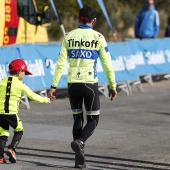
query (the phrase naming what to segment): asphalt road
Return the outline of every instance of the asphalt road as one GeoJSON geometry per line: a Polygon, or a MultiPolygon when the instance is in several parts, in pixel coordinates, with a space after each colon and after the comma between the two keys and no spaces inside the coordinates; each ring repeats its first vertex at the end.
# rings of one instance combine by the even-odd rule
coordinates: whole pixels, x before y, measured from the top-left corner
{"type": "MultiPolygon", "coordinates": [[[[170,169],[170,81],[154,82],[154,86],[150,86],[147,84],[143,84],[144,92],[139,92],[135,89],[133,89],[133,96],[127,96],[123,91],[118,93],[117,99],[113,102],[101,96],[101,112],[99,124],[96,130],[86,143],[85,149],[86,157],[87,169],[94,170],[166,170],[170,169]]],[[[74,163],[74,154],[70,147],[70,143],[72,140],[72,125],[73,121],[68,98],[58,99],[51,104],[46,105],[31,101],[30,103],[31,109],[27,111],[21,103],[19,112],[22,119],[25,130],[22,140],[17,149],[17,163],[13,164],[9,163],[0,165],[0,170],[59,170],[64,169],[68,170],[73,169],[74,163]]],[[[10,142],[12,135],[12,131],[8,142],[10,142]]]]}

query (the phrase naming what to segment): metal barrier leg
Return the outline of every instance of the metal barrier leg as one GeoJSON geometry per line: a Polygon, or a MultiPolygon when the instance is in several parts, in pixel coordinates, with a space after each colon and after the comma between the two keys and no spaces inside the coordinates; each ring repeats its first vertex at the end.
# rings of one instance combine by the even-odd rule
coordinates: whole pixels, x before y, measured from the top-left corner
{"type": "Polygon", "coordinates": [[[130,94],[132,96],[133,95],[132,92],[131,88],[130,83],[129,81],[126,81],[127,87],[129,92],[129,96],[130,94]]]}
{"type": "Polygon", "coordinates": [[[99,92],[101,92],[105,97],[106,98],[110,97],[109,96],[109,93],[107,84],[106,83],[102,85],[100,86],[102,87],[98,87],[99,92]]]}
{"type": "Polygon", "coordinates": [[[131,83],[132,86],[137,88],[138,90],[139,91],[144,92],[143,87],[140,80],[138,80],[131,83]]]}
{"type": "Polygon", "coordinates": [[[23,94],[21,99],[21,103],[25,105],[26,109],[30,109],[30,105],[27,97],[25,94],[23,94]]]}
{"type": "Polygon", "coordinates": [[[120,89],[124,91],[127,95],[128,97],[130,94],[126,81],[124,84],[117,85],[118,89],[120,89]]]}
{"type": "Polygon", "coordinates": [[[143,79],[151,85],[149,86],[153,86],[153,84],[152,75],[150,74],[143,77],[143,79]]]}
{"type": "Polygon", "coordinates": [[[170,80],[170,74],[166,74],[168,75],[164,75],[164,78],[168,80],[170,80]]]}
{"type": "Polygon", "coordinates": [[[47,97],[47,90],[46,89],[41,91],[40,90],[39,95],[41,95],[43,97],[47,97]]]}

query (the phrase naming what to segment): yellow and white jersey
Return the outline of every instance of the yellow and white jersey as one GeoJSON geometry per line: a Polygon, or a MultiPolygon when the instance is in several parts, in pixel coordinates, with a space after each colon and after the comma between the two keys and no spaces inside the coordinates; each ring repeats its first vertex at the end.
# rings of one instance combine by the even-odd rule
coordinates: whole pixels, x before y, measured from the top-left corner
{"type": "Polygon", "coordinates": [[[111,89],[115,89],[116,87],[114,70],[112,65],[111,58],[105,39],[102,34],[98,32],[93,30],[90,26],[82,24],[76,29],[70,32],[65,35],[57,61],[56,67],[52,83],[52,87],[56,87],[62,74],[64,69],[68,59],[70,64],[69,63],[68,75],[67,79],[68,83],[94,83],[98,82],[97,73],[97,60],[99,57],[101,61],[107,77],[109,82],[110,87],[111,89]]]}

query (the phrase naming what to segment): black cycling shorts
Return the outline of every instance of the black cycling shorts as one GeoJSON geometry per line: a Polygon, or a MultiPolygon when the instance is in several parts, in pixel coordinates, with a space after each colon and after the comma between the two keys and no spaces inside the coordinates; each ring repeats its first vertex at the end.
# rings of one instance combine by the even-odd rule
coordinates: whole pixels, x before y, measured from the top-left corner
{"type": "Polygon", "coordinates": [[[68,83],[68,92],[70,103],[73,113],[74,114],[78,114],[83,112],[83,102],[84,100],[84,104],[86,111],[87,115],[99,115],[100,113],[100,102],[99,98],[98,83],[68,83]]]}
{"type": "Polygon", "coordinates": [[[12,115],[8,114],[10,115],[6,114],[0,114],[0,136],[9,136],[9,127],[11,126],[14,130],[14,132],[17,132],[24,131],[21,119],[20,118],[18,115],[19,114],[10,114],[12,115]]]}

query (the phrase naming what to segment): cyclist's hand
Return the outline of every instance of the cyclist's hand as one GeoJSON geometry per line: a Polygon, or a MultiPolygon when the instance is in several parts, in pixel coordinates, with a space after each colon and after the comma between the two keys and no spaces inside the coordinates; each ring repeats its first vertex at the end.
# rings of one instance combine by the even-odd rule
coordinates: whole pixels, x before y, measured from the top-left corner
{"type": "Polygon", "coordinates": [[[51,88],[48,94],[48,96],[50,99],[52,101],[56,99],[56,89],[51,88]]]}
{"type": "Polygon", "coordinates": [[[117,95],[117,93],[116,89],[109,89],[109,96],[111,101],[115,99],[117,95]]]}

